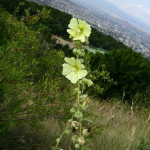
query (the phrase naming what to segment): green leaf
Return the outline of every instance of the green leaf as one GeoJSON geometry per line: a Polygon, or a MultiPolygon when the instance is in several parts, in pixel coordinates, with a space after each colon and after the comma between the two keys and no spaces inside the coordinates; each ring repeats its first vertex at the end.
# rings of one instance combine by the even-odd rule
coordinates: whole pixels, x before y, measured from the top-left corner
{"type": "Polygon", "coordinates": [[[84,118],[84,122],[85,121],[92,123],[93,123],[93,121],[87,118],[84,118]]]}

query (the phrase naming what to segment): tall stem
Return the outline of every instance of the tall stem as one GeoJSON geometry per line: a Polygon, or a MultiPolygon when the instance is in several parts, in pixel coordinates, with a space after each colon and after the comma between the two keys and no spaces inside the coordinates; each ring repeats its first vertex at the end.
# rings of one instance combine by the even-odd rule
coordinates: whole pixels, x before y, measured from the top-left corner
{"type": "Polygon", "coordinates": [[[77,99],[78,111],[80,110],[80,100],[79,100],[80,88],[79,79],[78,82],[78,95],[77,99]]]}
{"type": "MultiPolygon", "coordinates": [[[[70,124],[71,123],[68,123],[65,129],[60,137],[60,141],[61,141],[62,138],[65,133],[65,131],[68,127],[70,124]]],[[[58,142],[56,145],[56,149],[57,148],[60,142],[58,142]]]]}
{"type": "MultiPolygon", "coordinates": [[[[80,84],[78,79],[78,96],[77,100],[78,104],[77,103],[78,107],[78,111],[80,111],[80,101],[79,97],[80,89],[80,84]]],[[[82,133],[81,128],[81,121],[79,119],[79,131],[78,136],[81,137],[82,136],[81,131],[82,133]]],[[[80,148],[81,150],[81,147],[80,148]]]]}

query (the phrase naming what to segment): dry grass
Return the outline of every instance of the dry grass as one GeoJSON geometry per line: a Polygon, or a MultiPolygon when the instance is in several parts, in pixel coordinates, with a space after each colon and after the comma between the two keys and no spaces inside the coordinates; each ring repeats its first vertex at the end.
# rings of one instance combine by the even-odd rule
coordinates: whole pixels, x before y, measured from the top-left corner
{"type": "MultiPolygon", "coordinates": [[[[138,148],[142,139],[146,142],[150,143],[150,121],[148,120],[149,116],[148,111],[133,111],[133,107],[131,110],[129,106],[126,106],[119,103],[101,102],[94,101],[93,103],[91,100],[90,104],[91,110],[101,117],[102,115],[102,119],[98,119],[96,120],[96,124],[100,124],[109,127],[105,129],[101,135],[96,135],[95,139],[91,142],[91,146],[92,150],[146,150],[150,150],[150,145],[147,144],[143,149],[138,148]]],[[[45,137],[43,140],[48,142],[50,145],[55,142],[52,138],[56,137],[56,133],[60,134],[63,130],[63,127],[61,130],[56,120],[50,119],[43,123],[45,127],[42,138],[43,137],[45,137]]],[[[61,146],[66,150],[68,150],[68,144],[70,141],[68,136],[64,138],[61,146]]]]}
{"type": "Polygon", "coordinates": [[[113,103],[100,102],[102,103],[96,102],[91,102],[91,109],[97,114],[102,116],[104,118],[101,120],[97,120],[97,124],[102,124],[108,126],[108,128],[103,131],[102,135],[98,136],[97,137],[95,141],[94,139],[94,145],[92,149],[95,150],[137,150],[140,143],[141,139],[143,139],[147,140],[150,135],[150,123],[148,119],[149,114],[145,111],[145,113],[141,113],[138,111],[133,112],[133,108],[130,109],[129,106],[124,106],[119,103],[113,103]]]}

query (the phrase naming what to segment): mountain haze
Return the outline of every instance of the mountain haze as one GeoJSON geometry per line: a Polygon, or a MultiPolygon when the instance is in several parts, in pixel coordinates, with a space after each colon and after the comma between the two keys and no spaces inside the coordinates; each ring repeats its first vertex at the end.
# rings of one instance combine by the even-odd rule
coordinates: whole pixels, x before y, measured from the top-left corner
{"type": "MultiPolygon", "coordinates": [[[[114,5],[110,3],[105,0],[92,0],[94,1],[86,0],[30,0],[28,1],[33,1],[39,3],[58,9],[62,11],[70,14],[74,17],[79,18],[86,21],[93,27],[105,34],[108,35],[112,36],[114,38],[118,41],[124,43],[126,46],[131,47],[134,51],[143,53],[144,55],[149,57],[150,55],[150,34],[147,33],[149,32],[144,32],[138,28],[136,27],[128,21],[124,19],[121,18],[126,17],[128,15],[119,9],[114,5]]],[[[136,20],[134,16],[132,20],[131,18],[132,22],[134,20],[135,24],[139,24],[135,22],[139,19],[136,20]]]]}
{"type": "Polygon", "coordinates": [[[103,0],[93,0],[95,1],[87,0],[82,0],[83,3],[86,3],[90,5],[88,6],[95,8],[95,9],[103,11],[110,14],[111,15],[119,18],[129,22],[131,24],[145,31],[148,31],[150,34],[150,25],[143,21],[138,18],[135,17],[126,13],[121,10],[116,6],[114,4],[107,2],[109,1],[103,0]]]}

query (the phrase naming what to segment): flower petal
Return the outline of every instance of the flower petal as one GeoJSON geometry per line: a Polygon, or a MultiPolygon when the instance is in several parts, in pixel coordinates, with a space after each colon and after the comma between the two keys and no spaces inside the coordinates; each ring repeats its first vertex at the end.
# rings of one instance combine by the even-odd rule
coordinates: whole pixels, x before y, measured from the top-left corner
{"type": "Polygon", "coordinates": [[[75,65],[76,62],[74,57],[68,58],[69,57],[65,57],[65,61],[69,64],[71,65],[75,65]]]}
{"type": "Polygon", "coordinates": [[[76,34],[76,30],[68,29],[67,30],[67,31],[70,35],[75,36],[76,34]]]}
{"type": "Polygon", "coordinates": [[[72,18],[69,25],[67,26],[72,29],[77,29],[78,25],[77,19],[76,18],[72,18]]]}
{"type": "Polygon", "coordinates": [[[87,75],[87,71],[85,70],[78,70],[77,75],[78,75],[78,79],[81,79],[87,75]]]}
{"type": "Polygon", "coordinates": [[[81,42],[85,42],[85,38],[84,34],[79,34],[81,35],[75,35],[77,36],[72,39],[76,40],[80,40],[81,42]]]}
{"type": "Polygon", "coordinates": [[[76,64],[80,69],[81,63],[80,59],[76,59],[76,64]]]}
{"type": "Polygon", "coordinates": [[[65,63],[64,65],[63,63],[63,70],[62,74],[64,75],[68,75],[73,69],[74,68],[70,65],[65,63]]]}
{"type": "Polygon", "coordinates": [[[67,78],[74,84],[77,83],[77,79],[78,81],[77,77],[78,77],[76,73],[74,72],[69,73],[66,77],[67,78]]]}
{"type": "Polygon", "coordinates": [[[79,19],[78,20],[80,29],[81,28],[85,28],[85,26],[87,23],[86,22],[79,19]],[[86,24],[85,25],[85,23],[86,23],[86,24]]]}
{"type": "Polygon", "coordinates": [[[84,34],[81,35],[77,38],[81,40],[81,42],[85,42],[85,38],[84,34]]]}
{"type": "Polygon", "coordinates": [[[91,30],[90,26],[88,26],[83,30],[83,34],[87,37],[89,37],[91,33],[91,30]]]}

